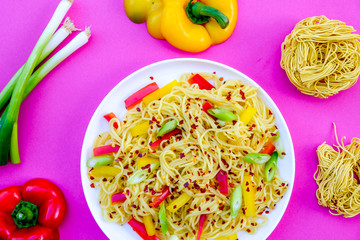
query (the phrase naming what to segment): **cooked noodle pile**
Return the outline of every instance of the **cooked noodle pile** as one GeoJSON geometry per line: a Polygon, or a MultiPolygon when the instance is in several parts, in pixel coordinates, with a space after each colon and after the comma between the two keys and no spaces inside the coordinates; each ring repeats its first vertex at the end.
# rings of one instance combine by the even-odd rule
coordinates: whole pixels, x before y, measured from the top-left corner
{"type": "Polygon", "coordinates": [[[344,147],[343,138],[339,144],[337,136],[336,137],[338,145],[334,145],[335,149],[328,144],[324,143],[318,147],[317,152],[319,163],[314,177],[319,187],[316,193],[319,205],[325,206],[330,208],[329,212],[334,215],[344,215],[345,218],[353,217],[360,213],[360,186],[359,182],[360,176],[360,138],[353,138],[350,144],[344,147]]]}
{"type": "Polygon", "coordinates": [[[137,107],[127,112],[122,122],[115,118],[110,121],[110,131],[102,134],[95,140],[94,147],[109,144],[115,144],[120,146],[119,151],[113,156],[116,161],[112,164],[122,170],[115,178],[92,179],[100,187],[99,199],[103,216],[108,221],[124,224],[132,217],[141,222],[143,216],[151,214],[154,220],[156,229],[160,232],[159,207],[153,209],[149,205],[156,196],[160,195],[165,186],[169,186],[173,195],[165,200],[167,204],[184,192],[192,197],[187,204],[174,213],[166,212],[170,230],[165,235],[166,240],[173,234],[182,239],[195,239],[198,230],[199,218],[201,214],[208,214],[207,222],[204,227],[202,238],[209,239],[229,235],[244,230],[250,233],[255,233],[259,226],[266,224],[267,218],[263,212],[269,213],[286,192],[288,184],[281,180],[278,169],[271,183],[266,183],[263,164],[250,164],[243,161],[243,156],[252,152],[259,152],[267,141],[278,131],[275,125],[275,118],[271,111],[257,95],[258,90],[237,80],[228,80],[224,82],[215,74],[200,73],[207,80],[213,79],[216,88],[209,91],[198,89],[198,85],[189,85],[187,81],[191,74],[185,74],[180,77],[181,87],[174,87],[171,93],[158,100],[154,101],[147,106],[142,103],[137,107]],[[229,183],[231,187],[241,184],[245,172],[252,175],[252,179],[257,189],[255,203],[256,217],[246,217],[244,213],[246,209],[242,209],[235,220],[230,217],[230,200],[231,188],[229,196],[225,196],[218,191],[216,176],[221,169],[229,172],[229,183]],[[202,110],[202,104],[206,101],[233,110],[239,115],[248,105],[257,108],[257,113],[246,127],[240,120],[229,124],[214,120],[202,110]],[[127,180],[136,169],[136,162],[140,157],[160,158],[160,167],[155,174],[139,184],[128,185],[127,180]],[[162,143],[161,147],[154,152],[148,144],[156,140],[155,136],[162,124],[176,118],[182,133],[162,143]],[[146,135],[134,137],[128,132],[131,128],[138,125],[148,120],[152,124],[146,135]],[[127,200],[123,203],[112,205],[111,195],[122,191],[127,193],[127,200]],[[120,127],[113,128],[115,121],[120,127]]]}
{"type": "Polygon", "coordinates": [[[289,79],[302,93],[321,98],[327,98],[337,93],[342,90],[346,90],[355,84],[359,76],[360,70],[360,45],[359,41],[360,37],[358,34],[353,34],[355,31],[353,27],[345,25],[345,23],[337,20],[330,20],[324,16],[307,18],[297,23],[292,32],[287,36],[282,44],[281,66],[286,72],[289,79]]]}

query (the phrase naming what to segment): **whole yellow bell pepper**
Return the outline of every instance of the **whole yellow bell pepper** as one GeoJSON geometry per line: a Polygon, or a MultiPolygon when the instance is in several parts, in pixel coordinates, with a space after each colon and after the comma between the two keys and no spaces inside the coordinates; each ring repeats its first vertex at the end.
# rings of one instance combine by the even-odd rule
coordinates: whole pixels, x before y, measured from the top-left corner
{"type": "Polygon", "coordinates": [[[203,0],[200,2],[193,0],[125,0],[125,11],[130,20],[136,23],[147,22],[147,27],[149,32],[154,38],[161,39],[165,39],[172,45],[182,50],[190,52],[200,52],[205,50],[212,45],[218,44],[223,42],[229,38],[233,32],[237,21],[238,8],[236,0],[203,0]]]}

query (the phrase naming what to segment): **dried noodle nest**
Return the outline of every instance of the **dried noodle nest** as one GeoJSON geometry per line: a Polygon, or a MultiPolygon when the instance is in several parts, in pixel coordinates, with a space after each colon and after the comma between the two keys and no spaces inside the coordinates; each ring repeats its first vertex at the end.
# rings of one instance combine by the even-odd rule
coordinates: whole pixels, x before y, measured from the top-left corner
{"type": "Polygon", "coordinates": [[[360,45],[359,41],[360,37],[358,34],[353,34],[355,31],[353,27],[347,25],[343,22],[336,20],[330,20],[324,16],[317,16],[304,19],[298,23],[282,44],[281,66],[286,72],[289,79],[302,93],[321,98],[327,98],[337,93],[342,90],[346,90],[355,84],[358,78],[360,71],[360,45]]]}

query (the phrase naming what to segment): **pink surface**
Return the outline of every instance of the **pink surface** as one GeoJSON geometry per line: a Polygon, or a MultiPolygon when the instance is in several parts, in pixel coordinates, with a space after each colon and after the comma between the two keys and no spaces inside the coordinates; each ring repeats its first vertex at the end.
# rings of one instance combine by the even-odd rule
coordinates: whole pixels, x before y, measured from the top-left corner
{"type": "MultiPolygon", "coordinates": [[[[360,83],[348,90],[326,100],[322,100],[301,94],[289,81],[279,64],[281,43],[297,22],[304,18],[323,14],[330,18],[342,20],[360,30],[360,2],[355,0],[349,0],[343,4],[336,0],[252,1],[239,1],[239,20],[233,36],[226,42],[198,54],[191,54],[177,50],[165,42],[154,39],[147,33],[145,24],[137,25],[128,20],[123,10],[123,1],[84,1],[76,0],[68,14],[75,22],[78,27],[91,25],[93,34],[88,44],[77,52],[46,77],[23,103],[21,110],[19,124],[20,152],[22,163],[16,166],[10,164],[0,168],[0,189],[9,185],[22,184],[33,177],[42,177],[51,180],[60,186],[63,190],[68,202],[68,212],[60,229],[62,239],[106,239],[91,215],[84,198],[80,180],[80,154],[83,138],[89,121],[97,106],[108,92],[122,79],[139,68],[161,60],[182,57],[204,58],[226,64],[248,75],[267,91],[282,112],[292,135],[296,154],[296,176],[294,190],[288,207],[282,220],[269,239],[359,239],[360,229],[360,216],[349,219],[329,214],[328,209],[318,206],[315,193],[317,186],[312,178],[317,166],[316,147],[323,142],[335,143],[332,122],[337,124],[339,136],[347,136],[347,142],[353,137],[360,137],[360,83]]],[[[57,5],[59,1],[37,0],[28,0],[6,1],[0,9],[1,22],[0,47],[0,90],[6,83],[26,59],[57,5]]]]}

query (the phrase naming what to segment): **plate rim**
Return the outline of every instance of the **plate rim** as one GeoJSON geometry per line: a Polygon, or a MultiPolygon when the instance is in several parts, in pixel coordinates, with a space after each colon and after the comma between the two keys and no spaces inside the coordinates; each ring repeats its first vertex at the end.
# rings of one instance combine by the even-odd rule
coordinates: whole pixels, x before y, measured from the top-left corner
{"type": "Polygon", "coordinates": [[[211,60],[198,58],[172,58],[155,62],[145,66],[131,73],[117,83],[103,98],[94,111],[86,128],[85,134],[82,142],[80,164],[80,174],[82,187],[85,200],[93,218],[103,233],[110,239],[111,239],[107,232],[103,228],[103,223],[95,217],[94,209],[91,208],[86,192],[89,187],[89,180],[86,173],[87,171],[85,154],[85,142],[89,133],[89,128],[94,120],[94,116],[100,112],[100,107],[113,93],[135,75],[160,65],[175,62],[192,62],[203,63],[207,65],[211,65],[223,68],[240,76],[245,79],[258,89],[261,93],[272,105],[276,107],[278,114],[277,114],[285,124],[283,129],[289,137],[289,146],[292,151],[292,163],[291,176],[288,181],[289,185],[286,194],[289,196],[280,200],[285,201],[285,207],[280,209],[280,217],[275,220],[273,229],[264,235],[264,239],[268,238],[274,231],[283,217],[290,202],[295,182],[295,170],[296,166],[295,151],[290,131],[286,122],[280,110],[267,92],[254,80],[238,70],[234,68],[219,62],[211,60]]]}

